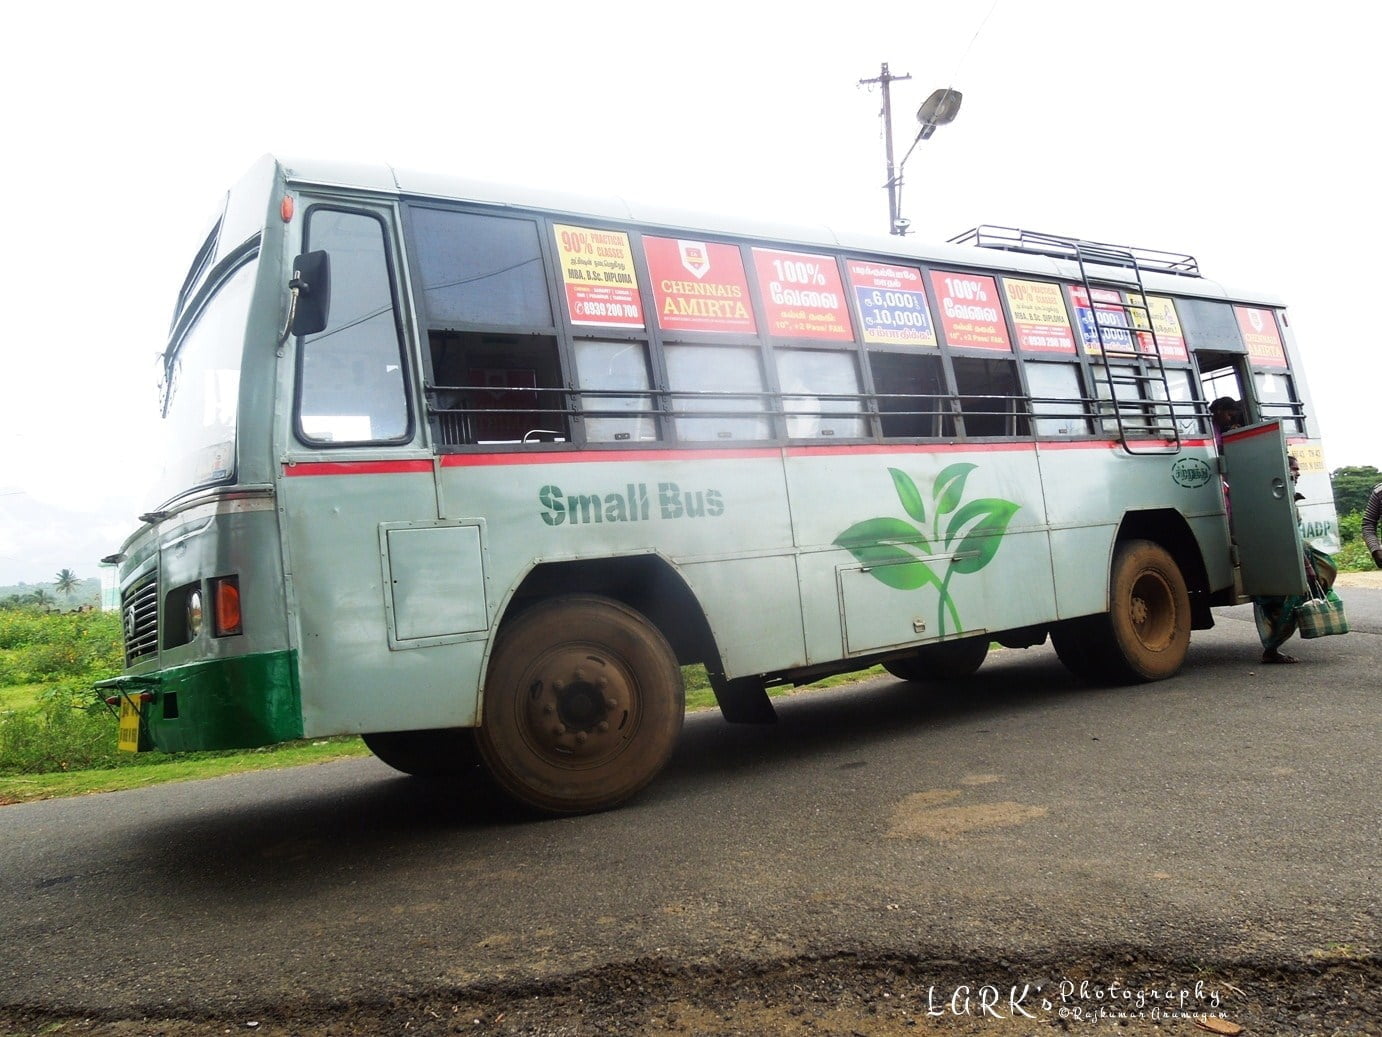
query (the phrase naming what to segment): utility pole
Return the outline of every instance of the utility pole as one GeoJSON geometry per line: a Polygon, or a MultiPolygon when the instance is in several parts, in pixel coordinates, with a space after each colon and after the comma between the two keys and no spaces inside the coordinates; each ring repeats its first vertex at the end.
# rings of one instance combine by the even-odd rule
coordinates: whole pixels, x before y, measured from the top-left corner
{"type": "Polygon", "coordinates": [[[897,193],[898,180],[895,174],[890,92],[890,84],[895,81],[911,80],[910,74],[900,75],[891,75],[887,61],[881,64],[880,75],[876,78],[860,80],[859,85],[881,84],[882,104],[881,115],[883,119],[887,169],[887,180],[885,187],[888,192],[889,208],[889,229],[892,234],[905,233],[905,227],[899,229],[899,209],[897,193]]]}

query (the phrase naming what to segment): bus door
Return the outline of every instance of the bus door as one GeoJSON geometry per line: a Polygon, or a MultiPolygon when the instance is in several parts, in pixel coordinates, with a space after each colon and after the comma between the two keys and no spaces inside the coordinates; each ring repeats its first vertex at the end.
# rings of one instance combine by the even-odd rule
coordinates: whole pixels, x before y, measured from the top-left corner
{"type": "Polygon", "coordinates": [[[1290,481],[1284,432],[1279,422],[1272,421],[1228,431],[1224,435],[1225,477],[1229,485],[1230,524],[1237,551],[1242,593],[1252,597],[1306,593],[1302,543],[1294,500],[1294,484],[1290,481]]]}
{"type": "Polygon", "coordinates": [[[307,731],[429,727],[473,721],[473,693],[468,715],[458,689],[466,680],[453,643],[488,627],[483,597],[462,592],[482,584],[480,530],[472,523],[439,521],[434,458],[424,436],[395,285],[399,284],[394,214],[390,207],[307,205],[305,249],[327,252],[330,262],[330,307],[326,326],[318,333],[294,337],[279,384],[282,396],[291,399],[281,432],[279,499],[292,626],[296,630],[304,725],[307,731]]]}

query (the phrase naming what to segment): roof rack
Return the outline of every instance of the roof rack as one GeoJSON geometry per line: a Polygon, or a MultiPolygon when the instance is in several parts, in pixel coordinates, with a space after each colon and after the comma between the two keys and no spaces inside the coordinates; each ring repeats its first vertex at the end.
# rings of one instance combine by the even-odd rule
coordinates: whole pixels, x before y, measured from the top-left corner
{"type": "Polygon", "coordinates": [[[1201,277],[1197,260],[1192,255],[1088,241],[1077,238],[1002,226],[981,225],[948,239],[949,243],[1046,256],[1063,259],[1078,260],[1082,255],[1087,259],[1097,254],[1097,262],[1109,265],[1136,266],[1142,269],[1193,277],[1201,277]]]}

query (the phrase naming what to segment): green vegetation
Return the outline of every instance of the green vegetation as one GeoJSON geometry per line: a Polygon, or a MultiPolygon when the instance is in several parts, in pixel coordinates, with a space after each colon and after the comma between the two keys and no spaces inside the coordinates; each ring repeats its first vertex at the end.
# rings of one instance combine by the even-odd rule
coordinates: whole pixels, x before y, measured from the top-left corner
{"type": "Polygon", "coordinates": [[[73,610],[79,608],[100,606],[101,580],[94,578],[79,579],[69,568],[59,572],[51,584],[30,584],[24,583],[0,586],[0,609],[31,607],[46,609],[73,610]]]}
{"type": "Polygon", "coordinates": [[[40,606],[16,607],[0,604],[0,804],[117,789],[366,754],[362,741],[354,737],[314,740],[255,750],[180,754],[176,756],[120,752],[116,746],[116,719],[91,689],[95,681],[119,674],[121,666],[121,631],[118,613],[45,613],[40,606]]]}
{"type": "Polygon", "coordinates": [[[1374,571],[1376,567],[1363,541],[1361,533],[1362,515],[1358,511],[1339,517],[1339,525],[1341,548],[1335,557],[1335,561],[1340,571],[1347,572],[1374,571]]]}
{"type": "Polygon", "coordinates": [[[1376,567],[1363,542],[1361,534],[1362,514],[1373,488],[1382,482],[1382,472],[1370,466],[1336,468],[1331,474],[1331,483],[1339,525],[1341,549],[1334,558],[1341,572],[1375,571],[1376,567]]]}
{"type": "Polygon", "coordinates": [[[1371,466],[1341,467],[1333,471],[1330,476],[1336,512],[1341,517],[1354,513],[1362,514],[1373,487],[1382,482],[1382,472],[1371,466]]]}

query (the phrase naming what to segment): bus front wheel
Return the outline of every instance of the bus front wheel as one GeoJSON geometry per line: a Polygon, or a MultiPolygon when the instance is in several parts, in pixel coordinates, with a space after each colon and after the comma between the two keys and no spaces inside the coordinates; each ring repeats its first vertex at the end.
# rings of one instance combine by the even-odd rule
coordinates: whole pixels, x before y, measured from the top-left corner
{"type": "Polygon", "coordinates": [[[614,600],[592,596],[569,596],[546,601],[522,613],[499,636],[485,683],[477,743],[485,765],[500,788],[517,801],[546,814],[565,815],[608,809],[628,799],[649,783],[672,756],[684,716],[684,689],[676,657],[663,635],[639,613],[614,600]]]}
{"type": "Polygon", "coordinates": [[[903,680],[915,682],[961,679],[973,675],[984,662],[989,648],[988,636],[976,636],[924,646],[909,656],[886,660],[882,665],[892,675],[903,680]]]}

